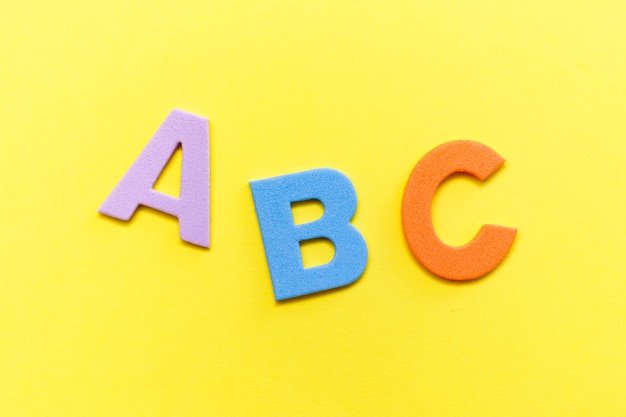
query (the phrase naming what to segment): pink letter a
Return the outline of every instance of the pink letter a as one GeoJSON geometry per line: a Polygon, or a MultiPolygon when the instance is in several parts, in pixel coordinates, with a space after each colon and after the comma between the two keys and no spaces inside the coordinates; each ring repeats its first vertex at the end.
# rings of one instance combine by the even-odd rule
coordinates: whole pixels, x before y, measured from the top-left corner
{"type": "Polygon", "coordinates": [[[126,221],[130,219],[140,204],[166,213],[178,218],[181,240],[203,247],[209,247],[209,139],[208,122],[206,118],[179,110],[173,110],[164,121],[132,166],[100,207],[99,212],[105,215],[126,221]],[[182,147],[182,166],[180,190],[180,197],[176,198],[154,190],[153,186],[180,143],[182,147]]]}

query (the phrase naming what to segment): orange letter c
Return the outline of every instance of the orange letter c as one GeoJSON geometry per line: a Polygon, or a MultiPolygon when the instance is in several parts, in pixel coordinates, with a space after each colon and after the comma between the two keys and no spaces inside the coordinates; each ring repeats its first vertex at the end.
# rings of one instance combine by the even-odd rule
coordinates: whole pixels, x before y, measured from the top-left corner
{"type": "Polygon", "coordinates": [[[433,226],[431,212],[433,196],[440,183],[450,175],[457,172],[468,173],[481,180],[487,178],[504,163],[504,159],[491,148],[478,142],[464,140],[444,143],[428,153],[420,160],[411,173],[405,189],[402,206],[402,214],[403,228],[406,240],[413,254],[424,267],[434,274],[450,280],[468,280],[480,277],[493,270],[503,259],[510,249],[515,238],[517,229],[492,225],[484,225],[472,241],[463,246],[457,247],[448,246],[437,237],[433,226]]]}

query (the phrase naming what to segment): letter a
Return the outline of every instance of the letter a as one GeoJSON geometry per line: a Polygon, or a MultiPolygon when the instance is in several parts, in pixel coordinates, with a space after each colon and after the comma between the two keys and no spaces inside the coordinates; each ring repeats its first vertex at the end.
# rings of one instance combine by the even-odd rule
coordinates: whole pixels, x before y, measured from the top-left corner
{"type": "Polygon", "coordinates": [[[209,248],[209,139],[208,122],[206,118],[179,110],[173,110],[167,117],[132,166],[100,207],[98,212],[111,217],[126,221],[132,217],[140,204],[171,215],[178,218],[181,239],[189,243],[209,248]],[[180,197],[176,198],[159,192],[152,188],[179,144],[182,148],[182,161],[180,197]]]}
{"type": "Polygon", "coordinates": [[[250,182],[251,188],[276,300],[281,300],[322,291],[347,285],[357,280],[363,274],[367,261],[367,246],[362,236],[350,223],[356,209],[357,201],[355,190],[351,182],[344,174],[332,169],[316,169],[267,179],[250,182]],[[335,255],[329,263],[309,268],[304,268],[300,250],[300,241],[316,239],[323,238],[330,240],[335,248],[335,255]],[[313,222],[295,225],[290,203],[317,199],[324,207],[324,213],[321,218],[313,222]]]}

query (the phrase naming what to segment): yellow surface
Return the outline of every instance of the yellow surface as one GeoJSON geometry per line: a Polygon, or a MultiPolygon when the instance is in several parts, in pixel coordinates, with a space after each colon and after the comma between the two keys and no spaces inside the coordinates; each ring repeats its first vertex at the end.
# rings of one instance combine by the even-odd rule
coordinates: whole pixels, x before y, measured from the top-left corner
{"type": "MultiPolygon", "coordinates": [[[[624,163],[626,159],[626,3],[622,1],[273,1],[111,1],[17,1],[4,3],[0,17],[0,225],[0,417],[287,416],[623,416],[626,411],[626,303],[624,163]],[[353,181],[360,201],[354,223],[368,242],[370,257],[364,277],[348,288],[275,304],[248,181],[319,167],[338,168],[353,181]],[[128,224],[99,215],[96,211],[173,107],[211,119],[212,249],[205,250],[181,243],[175,218],[142,208],[128,224]],[[486,222],[519,228],[518,238],[505,262],[485,278],[468,284],[447,282],[428,274],[409,253],[401,231],[400,205],[405,182],[418,159],[441,142],[469,138],[489,145],[507,159],[505,167],[483,184],[462,175],[449,179],[439,191],[433,208],[436,229],[447,243],[463,244],[486,222]]],[[[178,179],[174,163],[158,186],[175,192],[178,179]]],[[[328,256],[323,245],[306,249],[308,264],[328,256]]]]}

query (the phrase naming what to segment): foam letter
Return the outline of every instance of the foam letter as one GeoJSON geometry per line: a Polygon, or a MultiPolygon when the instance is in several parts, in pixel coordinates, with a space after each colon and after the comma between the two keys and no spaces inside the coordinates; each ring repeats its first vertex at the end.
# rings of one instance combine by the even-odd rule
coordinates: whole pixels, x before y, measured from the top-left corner
{"type": "Polygon", "coordinates": [[[474,141],[453,141],[441,145],[426,154],[413,169],[405,189],[402,206],[402,218],[405,237],[412,253],[424,267],[436,275],[451,280],[467,280],[477,278],[490,272],[501,262],[508,252],[516,236],[516,229],[492,225],[484,225],[472,241],[462,247],[452,247],[445,244],[437,237],[432,223],[431,210],[433,196],[440,183],[451,174],[457,172],[468,173],[481,180],[487,178],[504,163],[504,159],[488,146],[474,141]]]}
{"type": "Polygon", "coordinates": [[[344,286],[354,282],[363,274],[367,261],[367,247],[362,235],[349,223],[356,211],[357,198],[353,185],[345,175],[333,169],[316,169],[303,172],[250,182],[252,193],[276,300],[282,300],[344,286]],[[309,268],[304,268],[300,250],[300,241],[322,238],[330,240],[334,244],[335,252],[333,259],[329,263],[309,268]],[[324,207],[324,214],[316,221],[295,226],[291,207],[291,203],[308,200],[319,200],[324,207]]]}
{"type": "Polygon", "coordinates": [[[209,143],[208,120],[200,116],[174,109],[167,117],[137,159],[99,209],[100,213],[125,221],[129,220],[141,204],[177,217],[179,222],[181,240],[203,247],[209,247],[209,143]],[[159,192],[152,188],[179,144],[182,146],[182,165],[180,191],[180,197],[176,198],[159,192]]]}

